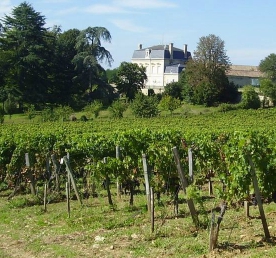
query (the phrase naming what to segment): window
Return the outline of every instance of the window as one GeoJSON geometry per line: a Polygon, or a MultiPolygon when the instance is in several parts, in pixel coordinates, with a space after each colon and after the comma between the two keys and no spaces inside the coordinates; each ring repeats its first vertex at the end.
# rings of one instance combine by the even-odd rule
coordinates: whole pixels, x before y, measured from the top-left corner
{"type": "Polygon", "coordinates": [[[160,70],[161,72],[161,68],[159,64],[157,67],[157,74],[161,73],[160,70]]]}
{"type": "Polygon", "coordinates": [[[146,52],[145,57],[148,58],[150,57],[151,50],[150,49],[146,49],[146,52]]]}
{"type": "Polygon", "coordinates": [[[252,78],[251,81],[251,85],[254,86],[259,86],[260,85],[259,80],[260,79],[252,78]]]}

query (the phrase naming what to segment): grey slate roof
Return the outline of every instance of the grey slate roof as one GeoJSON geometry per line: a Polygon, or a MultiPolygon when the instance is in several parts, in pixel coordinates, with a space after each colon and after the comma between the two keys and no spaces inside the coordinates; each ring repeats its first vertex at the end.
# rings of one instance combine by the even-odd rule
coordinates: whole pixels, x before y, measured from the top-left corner
{"type": "MultiPolygon", "coordinates": [[[[144,59],[146,54],[146,50],[149,49],[150,51],[150,58],[155,59],[153,58],[160,59],[169,59],[170,57],[169,46],[167,45],[157,45],[155,46],[144,48],[140,50],[135,50],[133,54],[132,59],[144,59]]],[[[191,57],[191,54],[188,50],[187,53],[187,58],[185,58],[183,49],[181,49],[173,47],[173,59],[179,59],[185,61],[187,61],[188,58],[191,57]]]]}
{"type": "Polygon", "coordinates": [[[179,74],[184,68],[185,66],[182,64],[177,64],[175,65],[170,65],[165,67],[165,73],[175,73],[179,74]]]}

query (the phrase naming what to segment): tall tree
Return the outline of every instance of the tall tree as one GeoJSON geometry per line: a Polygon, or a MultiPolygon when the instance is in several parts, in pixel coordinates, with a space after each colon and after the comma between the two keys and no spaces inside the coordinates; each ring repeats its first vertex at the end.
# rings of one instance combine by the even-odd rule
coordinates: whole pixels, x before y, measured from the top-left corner
{"type": "Polygon", "coordinates": [[[209,36],[201,37],[194,53],[193,59],[189,60],[186,66],[182,80],[184,83],[184,93],[186,99],[195,104],[203,104],[207,106],[210,106],[217,102],[232,101],[232,93],[234,85],[229,82],[226,73],[230,67],[230,62],[225,50],[224,41],[211,33],[209,36]]]}
{"type": "Polygon", "coordinates": [[[54,53],[51,57],[51,61],[49,63],[49,77],[51,80],[51,84],[48,90],[49,98],[49,102],[52,103],[64,105],[73,105],[74,99],[79,99],[80,101],[79,95],[80,91],[78,85],[73,80],[74,76],[76,75],[75,66],[72,62],[73,58],[77,53],[75,46],[77,41],[77,38],[80,32],[78,29],[71,29],[67,31],[61,32],[60,28],[54,26],[54,29],[48,33],[53,35],[54,41],[52,47],[54,53]]]}
{"type": "Polygon", "coordinates": [[[265,73],[266,77],[273,81],[274,82],[276,82],[276,54],[272,53],[264,59],[260,61],[259,68],[261,72],[265,73]]]}
{"type": "Polygon", "coordinates": [[[127,95],[125,96],[131,100],[132,100],[138,92],[140,90],[145,87],[144,84],[147,79],[146,70],[146,68],[135,63],[122,62],[120,66],[117,71],[117,74],[115,80],[116,87],[118,91],[118,93],[127,95]]]}
{"type": "Polygon", "coordinates": [[[36,12],[30,4],[23,2],[19,6],[14,8],[11,16],[5,15],[2,20],[3,30],[1,37],[0,46],[1,56],[4,56],[6,67],[5,84],[12,95],[19,95],[22,101],[29,103],[44,102],[48,84],[46,69],[47,64],[46,60],[49,55],[45,46],[45,35],[46,37],[45,18],[38,12],[36,12]]]}
{"type": "Polygon", "coordinates": [[[91,93],[101,85],[103,85],[102,81],[103,75],[105,72],[102,66],[101,67],[101,62],[106,61],[109,66],[113,61],[112,56],[109,51],[102,46],[102,41],[111,42],[111,34],[106,28],[102,27],[89,27],[86,29],[81,31],[77,39],[76,45],[77,53],[73,59],[73,62],[75,65],[76,70],[78,74],[74,79],[81,85],[85,85],[88,80],[88,85],[83,88],[86,89],[91,93]]]}

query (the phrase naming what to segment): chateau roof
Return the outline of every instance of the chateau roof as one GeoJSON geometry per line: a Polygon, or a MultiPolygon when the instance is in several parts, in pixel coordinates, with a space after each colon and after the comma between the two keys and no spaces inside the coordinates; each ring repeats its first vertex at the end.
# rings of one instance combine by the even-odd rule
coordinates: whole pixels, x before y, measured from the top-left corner
{"type": "MultiPolygon", "coordinates": [[[[144,59],[146,55],[146,51],[149,50],[150,52],[150,58],[155,59],[169,59],[170,57],[169,45],[157,45],[153,46],[136,50],[135,50],[133,54],[132,59],[144,59]]],[[[187,56],[185,58],[185,54],[183,49],[181,49],[173,47],[172,49],[173,51],[173,59],[187,60],[190,56],[191,58],[191,54],[188,50],[187,52],[187,56]]]]}
{"type": "Polygon", "coordinates": [[[259,78],[264,76],[264,74],[259,70],[258,66],[254,66],[240,65],[232,65],[231,64],[230,69],[227,73],[228,76],[233,76],[246,77],[259,78]]]}
{"type": "Polygon", "coordinates": [[[179,74],[184,68],[185,66],[182,64],[176,64],[174,65],[169,65],[165,67],[165,73],[175,73],[179,74]]]}

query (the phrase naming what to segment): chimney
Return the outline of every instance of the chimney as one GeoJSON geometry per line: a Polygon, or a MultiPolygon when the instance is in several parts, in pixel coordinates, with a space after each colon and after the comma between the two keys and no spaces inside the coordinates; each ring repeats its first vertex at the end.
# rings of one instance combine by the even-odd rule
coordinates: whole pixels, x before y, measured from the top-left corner
{"type": "Polygon", "coordinates": [[[184,57],[187,58],[188,58],[187,48],[187,44],[184,44],[184,57]]]}
{"type": "Polygon", "coordinates": [[[173,59],[173,43],[170,43],[169,45],[170,59],[173,59]]]}
{"type": "Polygon", "coordinates": [[[142,48],[142,44],[138,44],[138,50],[141,50],[142,48]]]}

